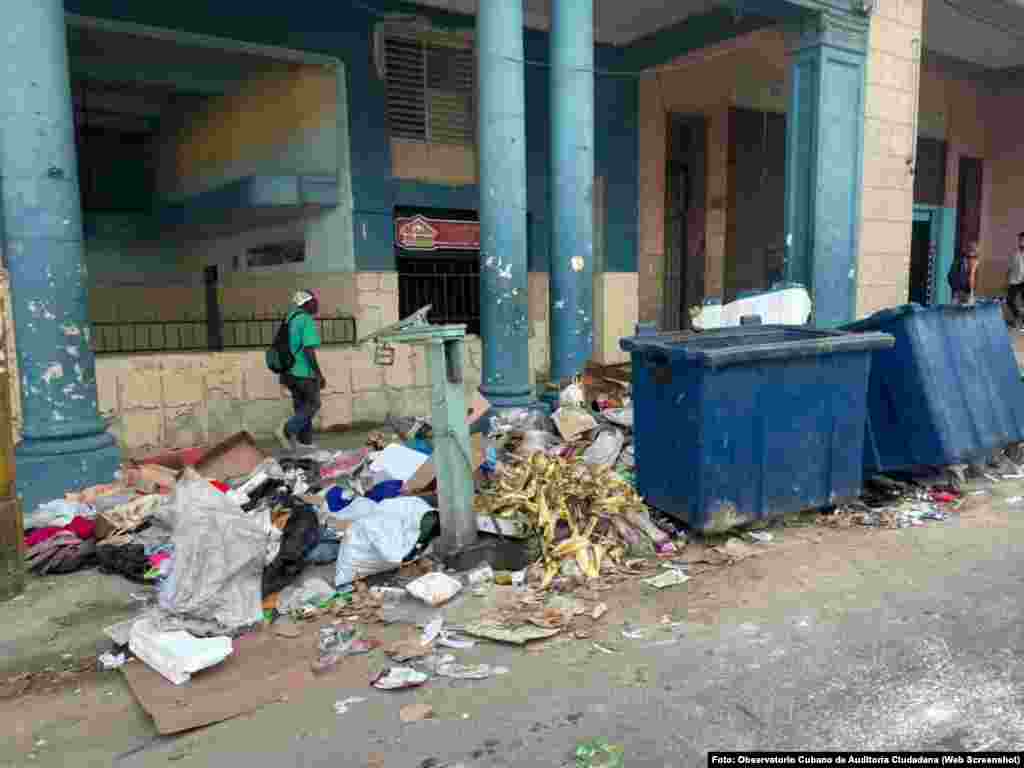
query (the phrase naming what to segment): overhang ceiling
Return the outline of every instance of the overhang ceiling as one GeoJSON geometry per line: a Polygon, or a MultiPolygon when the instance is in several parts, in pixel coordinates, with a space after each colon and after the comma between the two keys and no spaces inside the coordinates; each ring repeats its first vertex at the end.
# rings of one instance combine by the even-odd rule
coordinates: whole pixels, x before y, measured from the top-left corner
{"type": "Polygon", "coordinates": [[[961,59],[992,69],[1002,69],[1024,67],[1024,3],[1020,0],[927,0],[925,8],[924,31],[923,39],[926,48],[956,59],[961,59]]]}
{"type": "MultiPolygon", "coordinates": [[[[600,42],[618,45],[624,45],[682,21],[689,16],[704,13],[715,7],[723,4],[722,0],[595,0],[595,38],[600,42]]],[[[544,30],[548,28],[552,0],[524,0],[524,20],[527,27],[544,30]]],[[[416,0],[417,4],[469,15],[475,15],[479,0],[416,0]]]]}

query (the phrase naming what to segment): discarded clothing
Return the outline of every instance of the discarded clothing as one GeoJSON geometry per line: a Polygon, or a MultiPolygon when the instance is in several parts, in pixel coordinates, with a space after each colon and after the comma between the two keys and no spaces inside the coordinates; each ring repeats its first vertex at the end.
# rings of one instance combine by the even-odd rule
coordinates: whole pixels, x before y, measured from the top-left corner
{"type": "Polygon", "coordinates": [[[421,523],[430,510],[429,505],[422,499],[415,497],[401,497],[388,500],[376,505],[366,500],[366,504],[376,506],[376,513],[367,515],[354,521],[340,549],[337,561],[335,584],[338,588],[347,585],[360,578],[398,568],[405,558],[415,549],[421,533],[421,523]]]}
{"type": "Polygon", "coordinates": [[[403,482],[399,480],[383,481],[376,485],[366,494],[366,498],[377,503],[398,497],[401,493],[403,486],[403,482]]]}
{"type": "Polygon", "coordinates": [[[351,504],[355,497],[347,497],[342,488],[334,486],[326,494],[326,500],[328,508],[331,512],[339,512],[351,504]]]}
{"type": "Polygon", "coordinates": [[[95,541],[81,539],[72,532],[64,530],[33,547],[26,552],[26,563],[30,570],[40,575],[70,573],[93,563],[96,555],[95,541]]]}
{"type": "Polygon", "coordinates": [[[101,572],[118,574],[134,582],[143,583],[147,581],[145,577],[150,565],[149,560],[145,553],[144,545],[132,543],[119,546],[104,544],[97,547],[97,556],[101,572]]]}
{"type": "Polygon", "coordinates": [[[96,513],[95,509],[90,505],[61,499],[52,501],[42,505],[32,512],[24,515],[24,525],[25,529],[52,527],[61,528],[68,525],[77,517],[94,518],[96,513]]]}
{"type": "Polygon", "coordinates": [[[320,528],[319,542],[306,556],[306,562],[322,565],[336,562],[342,539],[341,532],[330,526],[324,526],[320,528]]]}
{"type": "Polygon", "coordinates": [[[320,527],[315,508],[304,504],[294,507],[285,527],[277,556],[264,571],[262,581],[262,595],[266,596],[279,591],[293,582],[301,573],[305,566],[306,556],[315,549],[320,539],[320,527]]]}

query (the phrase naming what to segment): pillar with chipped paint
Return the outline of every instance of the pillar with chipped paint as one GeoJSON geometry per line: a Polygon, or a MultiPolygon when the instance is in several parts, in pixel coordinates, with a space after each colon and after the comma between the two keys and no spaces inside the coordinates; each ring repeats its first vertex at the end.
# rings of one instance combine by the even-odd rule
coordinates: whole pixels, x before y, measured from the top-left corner
{"type": "Polygon", "coordinates": [[[490,0],[480,5],[477,17],[479,188],[480,192],[481,330],[483,349],[482,393],[496,408],[526,405],[533,400],[529,372],[528,274],[526,238],[527,223],[523,19],[522,0],[490,0]]]}
{"type": "Polygon", "coordinates": [[[86,273],[83,259],[82,228],[63,4],[60,0],[5,0],[0,66],[0,196],[4,255],[9,270],[21,389],[23,438],[16,448],[16,487],[26,512],[73,489],[111,480],[120,463],[119,451],[98,412],[94,357],[91,350],[86,301],[86,273]]]}
{"type": "Polygon", "coordinates": [[[581,372],[593,353],[593,205],[594,155],[594,74],[593,0],[560,0],[552,5],[550,41],[551,160],[551,207],[552,237],[550,279],[550,320],[551,380],[556,384],[581,372]]]}

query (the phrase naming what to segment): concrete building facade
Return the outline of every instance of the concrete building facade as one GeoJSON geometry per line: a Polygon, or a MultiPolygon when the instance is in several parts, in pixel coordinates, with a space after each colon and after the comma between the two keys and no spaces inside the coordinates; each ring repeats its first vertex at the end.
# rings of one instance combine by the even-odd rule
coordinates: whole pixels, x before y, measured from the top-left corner
{"type": "Polygon", "coordinates": [[[5,265],[11,277],[8,367],[21,366],[13,381],[25,485],[38,483],[34,468],[76,460],[82,471],[60,482],[81,482],[113,461],[105,425],[130,454],[208,442],[243,428],[267,435],[288,407],[262,363],[262,347],[296,287],[317,286],[334,332],[323,354],[330,383],[319,425],[324,428],[430,411],[424,360],[404,349],[392,367],[375,366],[371,349],[351,344],[425,302],[435,304],[435,320],[467,322],[473,335],[467,386],[513,405],[551,374],[570,376],[588,356],[608,364],[624,360],[617,343],[640,320],[683,329],[690,306],[796,280],[813,290],[816,323],[829,327],[910,300],[943,302],[945,270],[965,237],[982,241],[982,292],[998,296],[1023,211],[1017,190],[1024,153],[1010,119],[1022,104],[1013,29],[1024,26],[1024,11],[992,4],[983,11],[937,0],[734,0],[727,2],[560,0],[554,11],[534,0],[341,1],[307,10],[260,2],[146,4],[104,0],[13,0],[3,81],[19,97],[0,109],[5,265]],[[39,120],[56,129],[45,142],[31,138],[39,120]]]}

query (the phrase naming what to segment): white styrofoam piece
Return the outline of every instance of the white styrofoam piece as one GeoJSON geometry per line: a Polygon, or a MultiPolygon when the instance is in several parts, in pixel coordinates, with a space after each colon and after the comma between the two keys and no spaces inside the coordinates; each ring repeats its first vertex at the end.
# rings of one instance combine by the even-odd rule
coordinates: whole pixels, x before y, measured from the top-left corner
{"type": "Polygon", "coordinates": [[[750,315],[758,315],[764,325],[806,325],[813,305],[805,288],[787,288],[737,300],[725,305],[709,305],[701,307],[701,311],[693,320],[693,326],[701,331],[715,328],[739,326],[742,317],[750,315]]]}
{"type": "Polygon", "coordinates": [[[180,685],[188,681],[194,673],[222,662],[233,652],[232,640],[228,637],[197,638],[184,631],[160,632],[149,619],[141,619],[132,626],[129,647],[134,655],[175,685],[180,685]]]}

